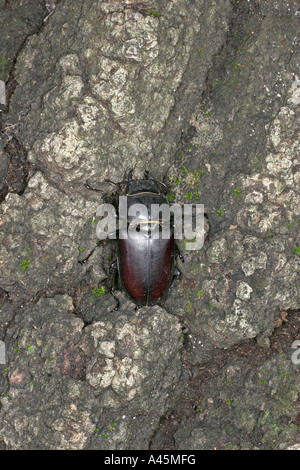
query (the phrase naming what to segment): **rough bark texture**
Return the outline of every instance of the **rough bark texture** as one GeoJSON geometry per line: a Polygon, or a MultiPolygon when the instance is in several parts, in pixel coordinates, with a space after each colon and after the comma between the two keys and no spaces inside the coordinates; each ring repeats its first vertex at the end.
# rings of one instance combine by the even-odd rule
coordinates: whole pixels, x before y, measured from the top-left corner
{"type": "Polygon", "coordinates": [[[0,449],[283,449],[300,447],[299,366],[291,361],[292,343],[299,338],[300,182],[299,139],[298,135],[300,91],[297,2],[293,0],[123,0],[62,0],[58,2],[0,1],[0,26],[5,38],[0,47],[0,78],[7,83],[7,104],[1,108],[0,191],[0,340],[5,342],[7,363],[0,365],[0,449]],[[173,183],[172,195],[178,203],[203,202],[210,226],[204,247],[199,251],[186,250],[181,278],[172,285],[165,307],[138,309],[121,293],[119,311],[112,312],[115,302],[108,292],[108,265],[114,254],[113,244],[95,248],[97,243],[95,210],[102,198],[84,188],[85,181],[121,180],[131,167],[138,178],[149,168],[158,180],[165,176],[173,183]]]}

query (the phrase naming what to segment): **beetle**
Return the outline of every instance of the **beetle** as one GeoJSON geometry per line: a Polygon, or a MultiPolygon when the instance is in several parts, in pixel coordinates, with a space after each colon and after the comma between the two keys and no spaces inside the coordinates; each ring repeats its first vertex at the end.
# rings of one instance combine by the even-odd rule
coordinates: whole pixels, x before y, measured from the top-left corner
{"type": "MultiPolygon", "coordinates": [[[[174,278],[181,274],[175,263],[176,254],[184,261],[174,239],[174,227],[173,220],[170,221],[170,235],[168,239],[161,238],[162,220],[151,221],[151,204],[169,204],[167,197],[169,186],[162,182],[157,181],[151,177],[149,171],[145,171],[144,179],[133,179],[133,169],[128,174],[127,180],[117,183],[108,180],[104,180],[117,186],[117,192],[111,196],[110,200],[116,204],[120,195],[127,195],[127,221],[126,228],[119,228],[119,235],[117,245],[117,259],[110,267],[112,281],[111,292],[115,299],[116,281],[117,274],[123,288],[132,300],[136,303],[137,307],[154,305],[162,303],[174,278]],[[147,214],[145,220],[139,220],[134,239],[128,237],[124,240],[120,235],[123,231],[128,229],[129,224],[134,223],[133,217],[128,216],[132,204],[143,204],[147,209],[147,214]],[[153,234],[158,232],[158,237],[154,238],[153,234]]],[[[87,189],[104,193],[104,191],[92,187],[87,180],[86,185],[87,189]]]]}

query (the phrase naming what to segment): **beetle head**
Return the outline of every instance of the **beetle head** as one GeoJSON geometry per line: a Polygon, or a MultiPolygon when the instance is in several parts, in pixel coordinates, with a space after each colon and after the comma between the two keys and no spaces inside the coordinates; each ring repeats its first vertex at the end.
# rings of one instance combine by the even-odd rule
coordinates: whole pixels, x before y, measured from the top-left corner
{"type": "Polygon", "coordinates": [[[159,194],[160,193],[160,189],[159,185],[156,181],[152,180],[130,180],[132,181],[128,181],[126,188],[126,193],[130,195],[132,195],[144,192],[150,192],[159,194]]]}

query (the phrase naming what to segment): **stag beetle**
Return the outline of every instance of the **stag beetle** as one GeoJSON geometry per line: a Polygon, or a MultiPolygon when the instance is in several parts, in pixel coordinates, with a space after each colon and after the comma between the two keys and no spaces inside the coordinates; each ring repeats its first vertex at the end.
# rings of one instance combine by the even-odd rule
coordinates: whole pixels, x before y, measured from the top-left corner
{"type": "MultiPolygon", "coordinates": [[[[153,238],[148,224],[156,223],[156,229],[161,233],[162,221],[150,221],[150,212],[151,204],[169,204],[166,196],[169,191],[169,186],[152,178],[147,170],[144,179],[134,179],[130,170],[127,180],[117,183],[108,180],[104,180],[117,186],[117,190],[113,197],[115,207],[120,195],[127,195],[128,211],[132,204],[143,204],[147,209],[147,219],[139,224],[139,230],[135,239],[122,239],[120,234],[124,227],[119,229],[117,259],[110,267],[112,281],[111,292],[119,303],[114,293],[117,285],[116,279],[118,275],[124,289],[138,307],[155,305],[163,301],[174,278],[181,273],[175,265],[175,257],[176,253],[183,262],[184,260],[174,240],[174,227],[172,219],[170,225],[170,234],[169,239],[153,238]]],[[[87,180],[86,185],[87,189],[107,194],[103,191],[92,187],[87,180]]],[[[127,225],[132,221],[127,213],[127,225]]]]}

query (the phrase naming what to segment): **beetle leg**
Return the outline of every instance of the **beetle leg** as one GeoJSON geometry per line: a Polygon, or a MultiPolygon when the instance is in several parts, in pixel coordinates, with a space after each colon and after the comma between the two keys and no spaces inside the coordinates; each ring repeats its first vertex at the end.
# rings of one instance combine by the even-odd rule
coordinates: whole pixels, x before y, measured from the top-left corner
{"type": "MultiPolygon", "coordinates": [[[[86,188],[93,191],[102,193],[103,194],[106,196],[107,196],[111,197],[111,193],[102,190],[97,188],[94,188],[90,185],[88,179],[85,183],[86,188]]],[[[119,193],[122,189],[122,185],[123,185],[127,182],[125,181],[124,181],[116,183],[108,179],[105,179],[104,182],[107,183],[117,186],[119,193]]]]}
{"type": "Polygon", "coordinates": [[[181,275],[181,271],[176,267],[174,267],[173,274],[174,277],[179,277],[181,275]]]}
{"type": "MultiPolygon", "coordinates": [[[[181,272],[176,266],[174,266],[173,271],[173,276],[171,282],[171,286],[172,286],[175,280],[176,279],[180,277],[182,273],[181,272]]],[[[161,306],[164,308],[164,307],[162,304],[161,306]]]]}
{"type": "Polygon", "coordinates": [[[149,180],[149,179],[154,181],[158,183],[161,183],[159,182],[158,182],[154,179],[149,170],[145,170],[145,179],[148,180],[149,180]]]}
{"type": "Polygon", "coordinates": [[[120,305],[119,301],[114,291],[111,288],[110,293],[114,298],[116,300],[117,304],[114,308],[113,310],[116,311],[119,309],[119,305],[120,305]]]}
{"type": "Polygon", "coordinates": [[[117,261],[115,261],[110,265],[109,270],[109,275],[111,283],[111,290],[113,291],[117,290],[118,284],[117,279],[118,281],[118,276],[117,261]]]}
{"type": "Polygon", "coordinates": [[[161,190],[161,193],[165,195],[167,195],[170,191],[172,187],[172,185],[171,184],[167,184],[163,182],[159,182],[161,190]]]}
{"type": "Polygon", "coordinates": [[[129,181],[133,180],[133,171],[135,170],[131,169],[128,174],[128,179],[129,181]]]}
{"type": "Polygon", "coordinates": [[[87,261],[92,255],[98,247],[105,244],[106,242],[106,240],[98,240],[96,244],[92,250],[85,256],[87,257],[78,260],[78,263],[82,265],[83,264],[87,262],[87,261]]]}
{"type": "Polygon", "coordinates": [[[104,181],[108,183],[113,184],[118,186],[119,184],[120,183],[116,183],[111,180],[106,178],[104,181]]]}
{"type": "Polygon", "coordinates": [[[90,190],[98,192],[105,193],[104,191],[96,188],[91,187],[88,181],[88,179],[85,184],[86,188],[90,190]]]}
{"type": "Polygon", "coordinates": [[[110,292],[112,296],[113,296],[117,303],[117,304],[114,309],[114,310],[118,310],[119,306],[119,301],[115,293],[115,290],[117,290],[117,284],[118,274],[117,265],[117,261],[112,262],[109,269],[109,275],[111,283],[110,292]]]}
{"type": "Polygon", "coordinates": [[[151,180],[157,183],[158,184],[165,186],[163,187],[169,186],[163,182],[159,181],[156,180],[152,175],[149,170],[145,170],[145,179],[148,180],[150,179],[151,180]]]}
{"type": "Polygon", "coordinates": [[[181,252],[176,243],[175,246],[175,252],[177,256],[178,256],[182,263],[183,262],[184,264],[184,257],[181,252]]]}
{"type": "Polygon", "coordinates": [[[121,181],[122,182],[117,182],[117,183],[109,179],[105,179],[104,181],[108,183],[112,184],[118,187],[119,191],[120,191],[123,184],[127,182],[121,181]]]}

